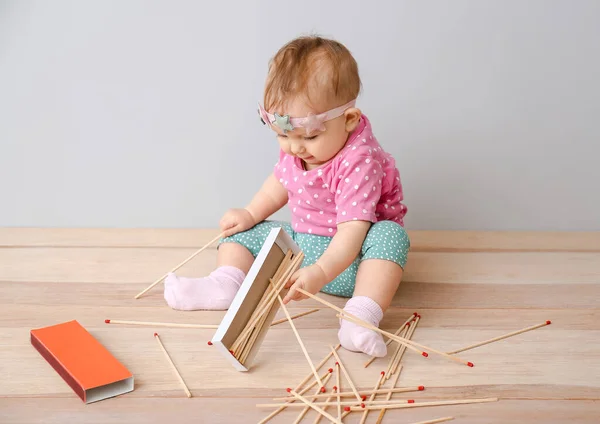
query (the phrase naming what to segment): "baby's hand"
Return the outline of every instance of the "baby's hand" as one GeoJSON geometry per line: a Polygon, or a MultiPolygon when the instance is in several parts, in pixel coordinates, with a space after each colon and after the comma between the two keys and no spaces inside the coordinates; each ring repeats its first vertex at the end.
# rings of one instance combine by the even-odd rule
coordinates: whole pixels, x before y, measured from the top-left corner
{"type": "Polygon", "coordinates": [[[224,234],[224,237],[228,237],[237,233],[245,231],[253,227],[256,223],[253,217],[247,209],[230,209],[224,214],[219,223],[220,227],[224,234]]]}
{"type": "Polygon", "coordinates": [[[290,289],[288,293],[283,300],[283,303],[286,304],[291,300],[299,301],[307,298],[308,297],[294,290],[297,287],[302,289],[312,294],[316,294],[318,292],[329,282],[327,277],[321,267],[315,264],[314,264],[307,267],[299,269],[294,273],[285,287],[290,289]]]}

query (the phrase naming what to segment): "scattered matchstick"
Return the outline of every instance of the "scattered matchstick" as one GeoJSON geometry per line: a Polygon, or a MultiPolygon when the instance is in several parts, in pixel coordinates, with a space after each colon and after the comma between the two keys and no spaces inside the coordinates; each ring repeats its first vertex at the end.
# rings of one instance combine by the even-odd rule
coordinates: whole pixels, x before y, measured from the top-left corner
{"type": "Polygon", "coordinates": [[[347,407],[351,411],[362,411],[366,408],[371,410],[392,409],[398,409],[435,406],[451,405],[464,404],[485,403],[490,402],[494,402],[498,401],[498,398],[482,398],[480,399],[467,399],[459,400],[437,401],[430,402],[412,403],[414,402],[395,404],[383,405],[365,406],[365,408],[360,407],[347,407]]]}
{"type": "MultiPolygon", "coordinates": [[[[406,350],[405,346],[402,346],[398,352],[396,357],[394,360],[391,371],[390,370],[391,374],[395,374],[398,369],[403,356],[406,350]]],[[[406,337],[408,340],[412,340],[413,335],[420,320],[421,316],[417,315],[414,321],[408,330],[408,333],[406,337]]],[[[390,375],[386,376],[389,380],[390,375]]]]}
{"type": "MultiPolygon", "coordinates": [[[[395,393],[402,393],[418,391],[422,391],[426,388],[423,386],[416,387],[404,388],[380,389],[375,391],[372,390],[362,391],[360,392],[364,395],[369,395],[374,393],[378,395],[388,395],[390,396],[395,393]]],[[[340,397],[355,397],[355,394],[352,392],[339,392],[340,397]]],[[[275,401],[284,401],[293,400],[293,397],[276,397],[272,399],[275,401]]],[[[321,394],[314,396],[320,399],[326,398],[330,395],[326,394],[321,394]]],[[[396,375],[399,376],[399,374],[396,375]]]]}
{"type": "Polygon", "coordinates": [[[134,299],[137,299],[165,279],[170,273],[174,272],[183,266],[196,256],[218,240],[225,234],[223,232],[216,237],[204,246],[195,252],[185,260],[170,271],[166,273],[162,276],[141,292],[136,295],[134,299]]]}
{"type": "Polygon", "coordinates": [[[453,351],[447,353],[450,355],[458,353],[472,349],[504,339],[520,334],[542,327],[552,324],[550,320],[543,323],[539,324],[519,330],[500,336],[481,342],[453,351]]]}
{"type": "Polygon", "coordinates": [[[154,333],[154,336],[158,343],[160,347],[174,371],[176,375],[183,387],[186,394],[188,398],[192,397],[191,393],[188,388],[179,372],[176,367],[170,356],[166,350],[159,337],[158,333],[154,333]]]}
{"type": "Polygon", "coordinates": [[[448,417],[446,417],[429,420],[417,422],[412,424],[435,424],[452,420],[454,420],[454,417],[450,416],[448,417]]]}
{"type": "Polygon", "coordinates": [[[338,415],[337,416],[341,421],[341,395],[342,389],[341,382],[340,367],[339,362],[335,364],[336,368],[336,384],[337,382],[336,390],[337,405],[337,409],[338,415]]]}
{"type": "MultiPolygon", "coordinates": [[[[395,335],[397,336],[409,326],[411,321],[417,316],[417,313],[415,312],[402,324],[394,334],[395,335]]],[[[369,366],[377,357],[372,356],[364,365],[365,368],[369,366]]],[[[393,340],[389,338],[386,342],[386,346],[389,346],[393,340]]]]}
{"type": "MultiPolygon", "coordinates": [[[[310,407],[306,405],[295,404],[293,405],[298,407],[300,406],[304,408],[298,416],[294,422],[294,424],[296,424],[300,423],[306,414],[310,409],[310,407]]],[[[328,373],[323,380],[323,384],[326,385],[330,378],[332,374],[328,373]]],[[[315,400],[314,396],[318,395],[321,391],[321,387],[317,387],[317,389],[314,394],[311,402],[315,402],[315,400]]],[[[303,392],[307,391],[308,390],[304,390],[298,393],[303,396],[303,392]]],[[[296,398],[291,397],[294,399],[296,398]]],[[[315,383],[316,385],[316,380],[315,383]]]]}
{"type": "Polygon", "coordinates": [[[324,386],[319,377],[310,357],[298,332],[288,311],[286,306],[283,302],[280,295],[277,293],[277,298],[283,311],[286,316],[302,350],[313,373],[317,382],[319,383],[321,388],[324,389],[324,386]]]}
{"type": "Polygon", "coordinates": [[[156,322],[134,321],[119,320],[105,319],[105,324],[113,324],[136,325],[144,326],[161,327],[186,328],[209,329],[217,329],[219,325],[201,324],[192,324],[174,323],[156,322]]]}
{"type": "MultiPolygon", "coordinates": [[[[289,400],[285,406],[281,406],[266,417],[261,420],[258,424],[264,424],[281,412],[294,401],[289,400]]],[[[300,390],[313,376],[311,371],[296,387],[295,390],[296,391],[300,390]]],[[[318,370],[322,368],[325,363],[333,356],[333,352],[329,352],[323,359],[315,368],[318,370]]],[[[314,380],[313,383],[300,391],[301,394],[303,394],[318,383],[314,380]]],[[[337,343],[335,350],[340,349],[341,345],[337,343]]],[[[329,373],[334,372],[330,368],[329,373]]]]}
{"type": "MultiPolygon", "coordinates": [[[[402,370],[402,365],[400,365],[398,372],[394,378],[393,382],[392,383],[392,388],[388,394],[387,393],[386,400],[390,402],[393,392],[394,394],[394,388],[396,387],[400,374],[402,370]]],[[[376,422],[376,424],[380,424],[385,414],[386,409],[385,408],[381,410],[376,422]]],[[[419,386],[418,390],[424,390],[424,386],[419,386]]]]}
{"type": "MultiPolygon", "coordinates": [[[[319,311],[319,309],[313,309],[291,316],[292,320],[309,314],[314,313],[319,311]]],[[[275,321],[270,326],[274,326],[282,323],[287,321],[287,317],[285,317],[275,321]]]]}
{"type": "Polygon", "coordinates": [[[314,404],[291,389],[288,389],[288,392],[298,399],[306,404],[332,422],[336,423],[337,424],[343,424],[342,421],[341,421],[336,418],[335,418],[319,407],[315,405],[314,404]]]}
{"type": "MultiPolygon", "coordinates": [[[[337,386],[334,386],[332,395],[331,393],[325,402],[329,404],[336,396],[335,397],[335,392],[337,392],[337,386]]],[[[313,424],[317,424],[321,421],[322,415],[317,415],[313,423],[313,424]]],[[[323,408],[324,412],[328,407],[330,405],[328,405],[323,408]]],[[[341,413],[340,412],[337,419],[341,418],[341,413]]],[[[337,404],[338,408],[342,408],[341,407],[339,403],[337,404]]]]}
{"type": "MultiPolygon", "coordinates": [[[[367,406],[384,405],[394,405],[394,402],[399,403],[414,403],[414,400],[397,400],[385,401],[387,400],[376,401],[378,400],[370,401],[367,400],[359,402],[353,400],[351,401],[342,401],[341,404],[343,406],[352,406],[363,405],[367,406]]],[[[287,407],[303,407],[303,405],[295,403],[288,405],[283,404],[279,403],[269,403],[265,404],[256,404],[256,407],[263,408],[270,408],[279,407],[284,405],[287,407]]],[[[326,401],[320,402],[313,401],[313,404],[323,407],[328,406],[336,405],[337,402],[326,401]]],[[[327,399],[331,397],[336,397],[330,393],[327,399]]]]}
{"type": "Polygon", "coordinates": [[[357,390],[349,374],[343,364],[340,358],[335,349],[331,346],[331,348],[332,352],[336,359],[336,365],[339,365],[340,370],[341,369],[345,376],[352,390],[359,402],[363,401],[357,390]]]}
{"type": "MultiPolygon", "coordinates": [[[[380,377],[374,387],[373,392],[375,392],[371,394],[369,399],[369,403],[373,403],[376,393],[375,393],[380,387],[385,378],[386,373],[383,370],[380,377]]],[[[369,411],[370,410],[365,410],[359,423],[360,424],[364,424],[366,421],[369,411]]]]}
{"type": "MultiPolygon", "coordinates": [[[[392,356],[390,357],[386,374],[386,381],[391,377],[393,368],[395,361],[398,356],[400,352],[405,346],[397,343],[396,348],[392,356]]],[[[405,338],[410,338],[406,337],[409,332],[411,327],[412,321],[408,325],[408,327],[406,327],[400,332],[399,336],[405,338]]]]}

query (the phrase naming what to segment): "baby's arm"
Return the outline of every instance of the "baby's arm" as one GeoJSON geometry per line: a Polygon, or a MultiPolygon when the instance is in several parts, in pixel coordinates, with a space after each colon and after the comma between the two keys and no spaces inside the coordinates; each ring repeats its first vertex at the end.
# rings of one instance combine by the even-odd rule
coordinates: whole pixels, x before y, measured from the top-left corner
{"type": "Polygon", "coordinates": [[[327,282],[323,286],[328,282],[333,280],[345,270],[352,263],[359,253],[372,222],[364,221],[348,221],[338,225],[337,232],[332,239],[328,247],[319,259],[317,260],[316,265],[320,267],[327,279],[327,282]]]}
{"type": "Polygon", "coordinates": [[[262,186],[250,202],[245,208],[253,218],[255,224],[260,223],[274,213],[281,209],[288,202],[288,192],[272,173],[265,181],[262,186]]]}
{"type": "Polygon", "coordinates": [[[223,236],[227,237],[232,235],[249,229],[261,222],[280,209],[285,205],[288,199],[288,195],[287,191],[276,178],[272,173],[265,181],[260,189],[255,195],[252,200],[245,208],[228,210],[221,219],[219,224],[223,232],[223,236]]]}
{"type": "Polygon", "coordinates": [[[328,247],[315,264],[301,269],[295,272],[286,285],[290,290],[283,300],[285,305],[291,300],[301,300],[307,297],[293,289],[299,287],[313,294],[317,293],[328,283],[334,279],[340,274],[354,261],[360,250],[371,224],[369,221],[357,221],[342,222],[338,226],[338,230],[332,239],[328,247]]]}

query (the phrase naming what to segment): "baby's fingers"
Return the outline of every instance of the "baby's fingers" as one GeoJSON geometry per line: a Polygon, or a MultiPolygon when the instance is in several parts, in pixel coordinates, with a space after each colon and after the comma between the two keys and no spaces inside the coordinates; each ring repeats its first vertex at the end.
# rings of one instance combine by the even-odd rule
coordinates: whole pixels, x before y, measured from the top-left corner
{"type": "Polygon", "coordinates": [[[301,270],[296,270],[298,271],[294,272],[288,281],[285,285],[284,288],[290,288],[297,280],[299,276],[299,274],[301,270]]]}

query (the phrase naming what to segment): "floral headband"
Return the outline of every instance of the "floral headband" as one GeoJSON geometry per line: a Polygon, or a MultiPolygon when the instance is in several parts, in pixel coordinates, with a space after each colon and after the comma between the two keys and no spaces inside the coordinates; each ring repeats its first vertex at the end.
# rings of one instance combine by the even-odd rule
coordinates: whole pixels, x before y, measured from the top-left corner
{"type": "Polygon", "coordinates": [[[280,128],[284,133],[286,133],[300,127],[305,128],[307,136],[308,135],[315,130],[325,131],[324,122],[331,120],[340,116],[349,108],[354,107],[356,100],[356,98],[346,104],[336,108],[317,115],[310,113],[307,117],[301,118],[293,118],[288,115],[271,114],[267,112],[261,104],[258,105],[259,109],[259,113],[262,123],[270,126],[274,125],[280,128]]]}

